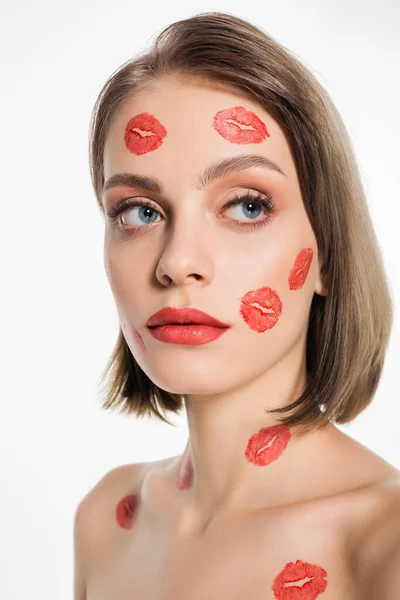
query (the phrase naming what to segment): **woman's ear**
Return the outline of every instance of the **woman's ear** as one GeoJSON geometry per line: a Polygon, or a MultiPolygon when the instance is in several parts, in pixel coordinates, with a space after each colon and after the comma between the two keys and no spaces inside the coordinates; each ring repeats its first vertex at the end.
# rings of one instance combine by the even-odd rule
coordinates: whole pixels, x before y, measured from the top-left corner
{"type": "Polygon", "coordinates": [[[315,286],[315,290],[314,290],[318,295],[325,296],[327,295],[326,287],[321,274],[321,265],[319,261],[319,268],[315,286]]]}

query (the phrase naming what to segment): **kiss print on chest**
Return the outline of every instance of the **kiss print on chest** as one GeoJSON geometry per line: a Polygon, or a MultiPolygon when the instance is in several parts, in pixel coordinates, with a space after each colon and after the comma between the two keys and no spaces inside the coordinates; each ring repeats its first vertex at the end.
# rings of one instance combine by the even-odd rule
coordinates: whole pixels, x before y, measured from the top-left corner
{"type": "Polygon", "coordinates": [[[190,455],[191,454],[187,454],[181,462],[179,466],[176,484],[178,490],[183,490],[188,489],[192,486],[193,482],[193,467],[190,455]]]}
{"type": "Polygon", "coordinates": [[[120,500],[116,506],[116,519],[118,524],[121,528],[128,529],[132,528],[137,520],[138,516],[140,503],[140,499],[138,495],[126,495],[120,500]]]}
{"type": "Polygon", "coordinates": [[[298,254],[295,260],[294,265],[291,270],[288,278],[289,288],[292,290],[297,290],[302,288],[307,277],[311,264],[313,256],[313,250],[310,248],[303,248],[298,254]]]}
{"type": "Polygon", "coordinates": [[[124,139],[125,145],[129,152],[137,155],[141,155],[155,150],[160,147],[167,133],[165,128],[156,117],[146,112],[143,112],[131,118],[126,125],[125,130],[124,139]]]}
{"type": "Polygon", "coordinates": [[[243,144],[259,143],[270,136],[266,126],[256,114],[246,109],[242,106],[237,106],[230,108],[221,110],[216,113],[213,120],[213,127],[223,138],[232,143],[243,144]]]}
{"type": "Polygon", "coordinates": [[[247,292],[241,299],[240,313],[244,320],[251,329],[259,333],[265,332],[267,330],[272,328],[277,323],[282,311],[282,303],[277,292],[269,287],[263,287],[257,290],[247,292]]]}
{"type": "Polygon", "coordinates": [[[316,600],[325,590],[327,586],[327,571],[320,566],[305,562],[297,559],[295,563],[291,562],[287,563],[285,567],[274,580],[272,588],[274,595],[277,600],[316,600]]]}
{"type": "Polygon", "coordinates": [[[275,425],[259,429],[258,433],[252,435],[248,442],[245,452],[245,455],[248,461],[258,466],[265,466],[275,461],[284,452],[291,437],[291,432],[289,427],[284,425],[275,425]]]}

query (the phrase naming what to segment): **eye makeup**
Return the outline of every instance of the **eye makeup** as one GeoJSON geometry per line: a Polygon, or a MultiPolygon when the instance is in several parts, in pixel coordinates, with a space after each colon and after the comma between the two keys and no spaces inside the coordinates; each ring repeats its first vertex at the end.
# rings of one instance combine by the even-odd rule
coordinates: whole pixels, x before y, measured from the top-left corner
{"type": "MultiPolygon", "coordinates": [[[[243,194],[237,194],[229,201],[224,205],[223,210],[224,211],[233,206],[237,206],[241,204],[250,205],[254,208],[258,205],[262,207],[264,214],[264,218],[257,220],[251,220],[247,222],[228,217],[223,219],[236,227],[243,228],[256,228],[265,225],[271,221],[272,215],[276,209],[272,196],[265,196],[257,192],[247,192],[243,194]]],[[[116,227],[121,233],[136,232],[154,223],[150,223],[137,226],[127,224],[122,222],[121,216],[130,210],[136,207],[143,207],[155,212],[159,212],[150,200],[136,197],[130,198],[121,198],[114,207],[107,212],[108,219],[113,223],[117,223],[116,227]]]]}
{"type": "Polygon", "coordinates": [[[256,144],[271,136],[266,126],[255,113],[246,109],[242,106],[236,106],[231,108],[221,110],[216,113],[213,120],[213,127],[223,138],[230,142],[238,144],[256,144]]]}
{"type": "Polygon", "coordinates": [[[125,145],[129,152],[133,154],[140,155],[153,151],[160,147],[167,133],[165,128],[155,116],[145,112],[143,112],[131,118],[126,125],[125,129],[124,138],[125,145]]]}

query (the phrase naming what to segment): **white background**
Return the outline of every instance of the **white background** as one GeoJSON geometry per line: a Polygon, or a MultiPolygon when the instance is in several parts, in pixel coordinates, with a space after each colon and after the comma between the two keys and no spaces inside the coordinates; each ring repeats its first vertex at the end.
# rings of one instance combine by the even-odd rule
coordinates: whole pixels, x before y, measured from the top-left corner
{"type": "MultiPolygon", "coordinates": [[[[85,1],[26,1],[0,8],[1,80],[0,144],[1,158],[1,225],[0,236],[2,268],[1,318],[0,521],[0,597],[9,600],[66,600],[72,598],[73,562],[73,516],[80,499],[106,472],[117,465],[159,459],[182,452],[187,434],[184,416],[175,418],[176,428],[151,420],[139,420],[101,410],[98,380],[114,345],[118,330],[117,314],[102,263],[103,224],[89,180],[87,145],[89,119],[94,101],[106,79],[120,64],[150,44],[150,38],[170,22],[207,10],[227,11],[254,22],[298,55],[329,91],[341,114],[353,141],[392,288],[396,309],[400,304],[399,163],[400,118],[400,6],[397,0],[364,1],[332,0],[272,1],[164,2],[85,1]]],[[[400,339],[398,310],[383,377],[372,405],[354,423],[340,428],[400,469],[399,416],[399,377],[400,339]]]]}

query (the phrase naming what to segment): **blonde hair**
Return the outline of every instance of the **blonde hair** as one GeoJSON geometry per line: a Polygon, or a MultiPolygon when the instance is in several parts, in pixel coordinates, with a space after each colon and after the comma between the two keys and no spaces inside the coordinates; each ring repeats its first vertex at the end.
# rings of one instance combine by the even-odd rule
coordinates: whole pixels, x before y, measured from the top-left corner
{"type": "MultiPolygon", "coordinates": [[[[352,420],[370,404],[379,382],[392,326],[392,298],[350,139],[340,116],[325,90],[310,71],[289,51],[256,26],[227,13],[208,12],[172,23],[159,33],[149,50],[126,62],[113,73],[103,87],[93,109],[89,138],[90,172],[99,207],[104,212],[100,194],[104,183],[103,156],[105,141],[110,125],[122,102],[148,83],[161,76],[168,75],[222,83],[246,95],[270,113],[282,128],[294,159],[305,209],[317,240],[322,276],[327,292],[326,297],[314,294],[311,306],[306,347],[307,384],[301,395],[289,405],[269,412],[283,414],[276,421],[291,427],[299,425],[307,432],[331,421],[343,424],[352,420]]],[[[147,376],[135,361],[120,328],[116,344],[102,376],[108,379],[104,408],[120,407],[121,411],[138,416],[153,415],[169,423],[166,414],[170,411],[177,413],[183,406],[183,397],[160,389],[147,376]]]]}

